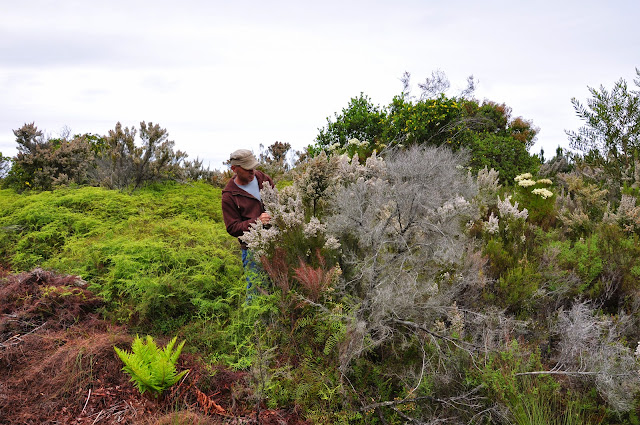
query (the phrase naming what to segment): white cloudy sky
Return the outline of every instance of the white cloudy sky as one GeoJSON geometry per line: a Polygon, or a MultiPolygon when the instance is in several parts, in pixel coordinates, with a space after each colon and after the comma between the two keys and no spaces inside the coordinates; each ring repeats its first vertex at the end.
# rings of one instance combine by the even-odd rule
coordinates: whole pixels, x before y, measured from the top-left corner
{"type": "Polygon", "coordinates": [[[347,106],[349,99],[364,91],[375,104],[386,105],[403,89],[399,79],[405,71],[411,72],[414,85],[441,69],[451,79],[453,96],[471,73],[479,82],[475,97],[503,103],[541,129],[534,152],[544,148],[548,158],[558,145],[568,147],[565,131],[579,127],[570,98],[589,99],[588,86],[609,88],[622,77],[632,86],[636,67],[640,67],[640,31],[637,26],[640,4],[637,0],[472,1],[444,0],[315,1],[97,0],[0,0],[0,152],[11,157],[17,152],[12,131],[31,121],[48,135],[58,136],[66,126],[74,133],[106,134],[119,121],[125,126],[138,127],[141,120],[161,124],[177,148],[202,159],[212,168],[219,168],[232,150],[243,147],[259,152],[259,143],[267,146],[276,141],[288,142],[298,150],[311,143],[329,116],[347,106]]]}

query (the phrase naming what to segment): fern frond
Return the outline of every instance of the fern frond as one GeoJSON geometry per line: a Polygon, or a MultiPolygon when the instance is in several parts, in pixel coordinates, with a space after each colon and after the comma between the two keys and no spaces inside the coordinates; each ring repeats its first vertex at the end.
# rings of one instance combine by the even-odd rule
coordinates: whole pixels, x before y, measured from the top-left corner
{"type": "MultiPolygon", "coordinates": [[[[172,351],[175,344],[177,340],[177,337],[173,337],[167,344],[163,350],[164,356],[168,359],[172,358],[172,351]]],[[[177,356],[176,359],[177,361],[177,356]]]]}
{"type": "Polygon", "coordinates": [[[333,350],[341,339],[342,335],[334,334],[333,334],[329,336],[330,337],[326,340],[325,345],[323,351],[324,355],[329,355],[333,350]]]}
{"type": "Polygon", "coordinates": [[[302,328],[312,325],[315,319],[311,316],[306,316],[301,318],[296,321],[295,328],[296,330],[302,328]]]}
{"type": "Polygon", "coordinates": [[[152,337],[148,336],[143,340],[137,335],[132,344],[132,352],[113,347],[117,354],[124,364],[122,370],[131,375],[131,380],[136,386],[141,393],[151,391],[157,395],[180,380],[189,370],[177,373],[175,364],[179,356],[184,345],[185,341],[181,342],[174,352],[174,348],[177,338],[175,337],[170,341],[164,349],[159,349],[152,337]]]}

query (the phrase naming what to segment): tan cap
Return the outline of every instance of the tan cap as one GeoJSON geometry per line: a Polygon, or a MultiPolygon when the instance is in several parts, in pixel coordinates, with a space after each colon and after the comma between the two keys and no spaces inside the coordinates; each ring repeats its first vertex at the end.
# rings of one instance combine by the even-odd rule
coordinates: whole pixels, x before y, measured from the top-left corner
{"type": "Polygon", "coordinates": [[[246,149],[240,149],[233,152],[230,156],[230,164],[239,166],[247,170],[251,170],[257,167],[259,163],[251,151],[246,149]]]}

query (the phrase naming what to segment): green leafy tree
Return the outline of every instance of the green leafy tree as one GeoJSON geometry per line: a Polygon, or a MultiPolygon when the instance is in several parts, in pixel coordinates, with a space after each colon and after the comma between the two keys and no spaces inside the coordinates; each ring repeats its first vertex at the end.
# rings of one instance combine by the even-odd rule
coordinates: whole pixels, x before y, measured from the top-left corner
{"type": "Polygon", "coordinates": [[[533,126],[532,122],[521,117],[512,118],[512,109],[504,103],[500,104],[495,102],[485,100],[481,104],[474,100],[465,100],[462,105],[465,128],[475,133],[485,133],[512,138],[522,143],[525,150],[530,149],[535,142],[539,129],[533,126]]]}
{"type": "Polygon", "coordinates": [[[15,158],[8,180],[7,184],[19,190],[29,189],[50,190],[56,185],[69,183],[84,184],[88,182],[88,172],[93,159],[93,153],[85,135],[77,135],[70,139],[66,137],[58,138],[45,138],[42,131],[38,130],[34,123],[24,125],[14,132],[18,146],[18,153],[15,158]]]}
{"type": "MultiPolygon", "coordinates": [[[[117,123],[114,130],[110,130],[104,140],[97,164],[96,178],[98,184],[113,188],[123,188],[130,187],[137,189],[146,183],[167,180],[181,180],[184,176],[182,165],[187,156],[184,152],[173,150],[175,142],[168,140],[168,132],[157,124],[142,122],[140,124],[139,134],[142,141],[141,147],[135,144],[137,130],[134,128],[122,127],[121,122],[117,123]]],[[[200,166],[202,163],[184,163],[187,169],[200,166]]]]}
{"type": "MultiPolygon", "coordinates": [[[[630,90],[625,79],[619,79],[610,91],[601,85],[599,89],[589,87],[592,98],[587,100],[586,105],[573,98],[572,103],[577,115],[585,124],[576,131],[567,131],[571,147],[580,151],[584,154],[583,159],[589,164],[603,166],[607,174],[619,182],[630,180],[634,173],[640,147],[640,90],[630,90]]],[[[636,86],[640,88],[640,69],[636,69],[637,78],[634,82],[636,86]]]]}
{"type": "Polygon", "coordinates": [[[260,145],[261,152],[258,159],[261,165],[261,169],[275,179],[278,180],[292,168],[287,158],[291,149],[291,144],[277,141],[265,149],[263,145],[260,145]]]}
{"type": "Polygon", "coordinates": [[[385,130],[385,142],[392,144],[400,144],[404,145],[421,144],[435,146],[440,146],[446,144],[451,145],[455,142],[457,134],[461,129],[461,110],[458,101],[454,98],[446,98],[443,93],[436,99],[426,99],[415,102],[404,96],[395,96],[391,104],[385,130]]]}
{"type": "Polygon", "coordinates": [[[511,182],[516,175],[533,170],[540,161],[529,153],[539,131],[532,122],[521,117],[511,118],[512,110],[507,105],[489,101],[479,102],[471,97],[476,83],[471,75],[467,81],[467,88],[457,97],[448,97],[445,93],[451,85],[442,71],[436,71],[422,83],[418,84],[420,96],[412,96],[410,92],[410,73],[405,73],[402,78],[403,92],[395,97],[387,108],[374,106],[365,94],[353,99],[348,106],[322,129],[316,139],[316,144],[307,150],[312,157],[322,150],[329,152],[346,153],[351,157],[357,153],[359,158],[370,156],[374,150],[380,152],[384,149],[395,146],[407,147],[412,145],[447,146],[454,150],[464,148],[471,151],[469,166],[475,171],[488,167],[499,171],[502,182],[511,182]]]}
{"type": "Polygon", "coordinates": [[[373,146],[381,142],[385,131],[387,114],[385,109],[372,103],[369,97],[361,93],[359,96],[351,99],[348,106],[342,110],[341,114],[336,113],[333,121],[328,117],[326,127],[321,129],[316,139],[316,146],[320,149],[325,149],[334,145],[341,146],[345,146],[350,139],[357,139],[361,141],[367,141],[373,146]]]}
{"type": "Polygon", "coordinates": [[[181,342],[174,350],[177,338],[175,337],[166,345],[164,349],[159,348],[152,337],[147,335],[144,341],[138,336],[134,339],[131,352],[114,347],[117,354],[124,364],[123,370],[131,376],[131,380],[142,394],[148,391],[157,397],[161,395],[163,391],[174,385],[190,371],[186,370],[178,373],[175,366],[185,342],[181,342]]]}
{"type": "Polygon", "coordinates": [[[464,144],[471,152],[471,157],[468,164],[473,170],[480,170],[484,168],[493,169],[499,172],[499,177],[501,182],[509,184],[513,184],[513,179],[518,175],[528,171],[534,171],[539,165],[539,161],[536,156],[530,155],[526,149],[523,143],[509,136],[503,136],[487,133],[482,133],[478,134],[469,134],[464,144]]]}

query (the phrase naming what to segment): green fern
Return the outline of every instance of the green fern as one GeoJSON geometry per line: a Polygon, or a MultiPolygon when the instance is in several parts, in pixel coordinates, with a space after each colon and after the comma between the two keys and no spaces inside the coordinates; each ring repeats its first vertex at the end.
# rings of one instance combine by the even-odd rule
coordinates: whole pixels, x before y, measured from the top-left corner
{"type": "Polygon", "coordinates": [[[177,338],[175,337],[168,343],[164,349],[159,349],[152,336],[146,335],[145,341],[137,335],[132,344],[132,352],[113,347],[119,357],[125,365],[122,370],[131,375],[131,380],[142,394],[148,391],[152,393],[157,397],[165,390],[179,381],[190,370],[187,370],[177,373],[175,366],[184,345],[185,341],[181,342],[174,350],[177,338]]]}

